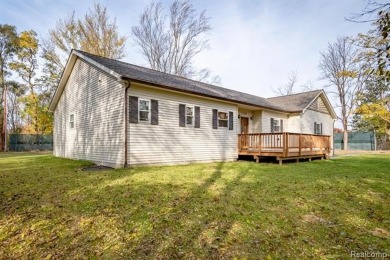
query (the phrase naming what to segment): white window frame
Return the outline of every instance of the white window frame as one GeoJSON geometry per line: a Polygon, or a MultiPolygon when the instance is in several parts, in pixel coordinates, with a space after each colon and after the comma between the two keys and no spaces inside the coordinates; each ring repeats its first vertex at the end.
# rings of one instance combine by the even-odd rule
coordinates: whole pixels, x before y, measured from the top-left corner
{"type": "Polygon", "coordinates": [[[151,100],[149,99],[139,98],[138,101],[138,122],[141,123],[150,123],[151,121],[151,100]],[[141,111],[145,111],[147,110],[142,110],[140,109],[140,105],[141,101],[145,101],[149,102],[148,108],[147,112],[148,110],[148,120],[146,121],[144,121],[140,119],[141,117],[141,111]]]}
{"type": "Polygon", "coordinates": [[[73,112],[69,114],[69,128],[71,129],[75,129],[76,116],[77,115],[73,112]],[[73,122],[71,119],[72,115],[73,117],[73,122]]]}
{"type": "Polygon", "coordinates": [[[192,126],[192,128],[195,124],[195,106],[187,106],[186,104],[185,109],[185,118],[186,126],[192,126]],[[187,108],[192,108],[192,116],[187,115],[187,108]],[[188,124],[187,117],[192,117],[192,124],[188,124]]]}
{"type": "Polygon", "coordinates": [[[229,127],[229,111],[227,112],[222,111],[218,111],[217,118],[218,116],[218,128],[220,128],[220,127],[228,129],[229,127]],[[226,114],[226,118],[228,119],[224,120],[226,119],[220,119],[219,116],[220,113],[224,113],[226,114]],[[228,122],[226,124],[226,126],[222,126],[220,125],[220,121],[224,121],[228,122]]]}
{"type": "Polygon", "coordinates": [[[281,126],[280,122],[281,124],[281,120],[280,118],[276,119],[278,118],[274,118],[274,125],[272,126],[273,128],[273,132],[281,132],[281,126]],[[278,127],[278,129],[275,128],[278,127]]]}

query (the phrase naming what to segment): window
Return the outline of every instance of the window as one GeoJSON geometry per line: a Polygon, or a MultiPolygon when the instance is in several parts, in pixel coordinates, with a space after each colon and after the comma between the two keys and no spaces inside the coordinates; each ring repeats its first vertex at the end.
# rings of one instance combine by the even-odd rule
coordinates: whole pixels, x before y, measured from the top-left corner
{"type": "Polygon", "coordinates": [[[322,124],[320,123],[315,122],[314,125],[314,134],[316,134],[321,135],[322,133],[322,124]]]}
{"type": "Polygon", "coordinates": [[[149,122],[150,120],[150,102],[149,100],[139,99],[139,121],[142,122],[149,122]]]}
{"type": "Polygon", "coordinates": [[[74,114],[70,114],[69,119],[69,125],[72,130],[75,126],[75,118],[74,114]]]}
{"type": "Polygon", "coordinates": [[[193,125],[194,123],[194,107],[190,107],[186,106],[186,124],[189,125],[193,125]]]}
{"type": "Polygon", "coordinates": [[[274,119],[273,123],[274,122],[273,128],[274,132],[279,132],[281,131],[280,126],[280,120],[278,119],[274,119]]]}
{"type": "Polygon", "coordinates": [[[228,113],[224,112],[218,112],[218,127],[228,127],[228,113]]]}

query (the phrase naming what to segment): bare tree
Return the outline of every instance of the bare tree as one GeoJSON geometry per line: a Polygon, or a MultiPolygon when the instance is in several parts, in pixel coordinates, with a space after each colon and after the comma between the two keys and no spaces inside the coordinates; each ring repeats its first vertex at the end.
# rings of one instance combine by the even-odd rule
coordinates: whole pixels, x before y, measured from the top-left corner
{"type": "Polygon", "coordinates": [[[103,7],[99,4],[95,4],[93,10],[90,9],[88,13],[85,15],[84,20],[79,20],[78,23],[81,35],[81,49],[88,52],[96,54],[101,56],[110,58],[119,59],[124,57],[124,49],[126,40],[126,36],[120,36],[118,33],[118,29],[116,23],[116,17],[110,23],[106,7],[103,7]]]}
{"type": "Polygon", "coordinates": [[[42,41],[42,56],[44,63],[43,70],[44,74],[39,81],[41,86],[47,84],[46,88],[53,90],[58,83],[62,71],[66,63],[69,54],[72,49],[78,49],[108,58],[119,59],[125,56],[124,49],[127,37],[119,34],[115,17],[112,21],[107,13],[107,8],[95,3],[93,10],[91,8],[83,18],[77,19],[74,11],[70,16],[63,19],[58,20],[55,28],[49,31],[49,38],[42,41]]]}
{"type": "Polygon", "coordinates": [[[206,12],[197,13],[192,4],[188,1],[182,1],[176,0],[171,5],[169,11],[169,15],[165,14],[162,2],[152,3],[146,8],[140,17],[138,25],[132,28],[132,32],[136,43],[147,60],[151,68],[160,71],[186,77],[205,81],[211,78],[210,72],[207,68],[199,71],[195,70],[192,63],[194,57],[208,47],[208,43],[207,34],[211,29],[209,22],[210,18],[206,16],[206,12]]]}
{"type": "Polygon", "coordinates": [[[312,91],[317,89],[313,81],[309,80],[301,86],[302,91],[308,92],[306,91],[312,91]]]}
{"type": "Polygon", "coordinates": [[[339,37],[335,43],[329,44],[326,52],[321,52],[321,60],[319,66],[322,73],[322,78],[326,80],[329,84],[329,93],[333,93],[337,98],[339,102],[337,106],[340,107],[340,111],[339,120],[341,120],[343,128],[343,133],[344,150],[348,150],[348,133],[349,119],[351,116],[355,102],[355,96],[358,90],[359,86],[361,86],[358,73],[359,69],[356,62],[356,52],[353,48],[351,41],[349,41],[347,37],[339,37]]]}
{"type": "Polygon", "coordinates": [[[378,1],[372,0],[367,0],[367,3],[364,9],[360,13],[356,13],[352,14],[350,18],[345,18],[347,21],[360,23],[371,22],[376,22],[378,18],[372,18],[370,17],[374,14],[375,15],[379,13],[380,12],[385,12],[385,13],[390,11],[390,3],[379,3],[378,1]]]}
{"type": "Polygon", "coordinates": [[[273,92],[281,96],[285,95],[289,95],[293,93],[294,91],[294,87],[296,84],[298,80],[297,76],[297,72],[295,69],[288,74],[288,80],[286,84],[275,89],[273,89],[273,92]]]}

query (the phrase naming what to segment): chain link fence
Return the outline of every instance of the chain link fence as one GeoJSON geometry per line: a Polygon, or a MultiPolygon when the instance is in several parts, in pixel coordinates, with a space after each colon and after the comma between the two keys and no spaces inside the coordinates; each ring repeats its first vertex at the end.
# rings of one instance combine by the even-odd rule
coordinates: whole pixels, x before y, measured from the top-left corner
{"type": "Polygon", "coordinates": [[[41,150],[39,151],[48,150],[53,150],[53,136],[51,135],[46,135],[26,134],[10,134],[9,137],[9,150],[12,151],[32,151],[41,150]]]}
{"type": "MultiPolygon", "coordinates": [[[[370,151],[377,150],[375,133],[373,132],[352,132],[348,133],[348,150],[366,150],[370,151]]],[[[335,133],[334,136],[334,149],[336,150],[340,150],[344,148],[343,135],[343,133],[335,133]]]]}

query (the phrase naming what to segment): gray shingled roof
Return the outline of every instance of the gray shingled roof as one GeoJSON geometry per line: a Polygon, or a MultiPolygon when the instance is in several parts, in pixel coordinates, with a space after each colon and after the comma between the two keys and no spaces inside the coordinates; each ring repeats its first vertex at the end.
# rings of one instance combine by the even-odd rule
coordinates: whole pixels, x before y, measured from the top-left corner
{"type": "Polygon", "coordinates": [[[147,83],[155,84],[161,87],[166,87],[174,90],[192,93],[215,98],[227,100],[234,102],[251,105],[259,107],[268,108],[279,111],[292,112],[299,112],[304,109],[303,104],[309,104],[308,97],[315,97],[312,95],[303,94],[293,98],[289,98],[290,96],[268,99],[249,94],[212,85],[192,80],[182,77],[161,72],[154,70],[111,59],[98,56],[81,51],[76,51],[91,59],[101,65],[119,74],[124,78],[147,83]],[[302,101],[298,99],[302,97],[302,101]]]}
{"type": "Polygon", "coordinates": [[[266,99],[279,107],[280,107],[284,110],[289,111],[301,111],[305,109],[322,91],[323,90],[315,90],[313,91],[305,92],[294,94],[276,97],[266,99]]]}

